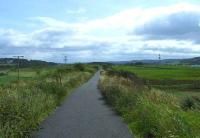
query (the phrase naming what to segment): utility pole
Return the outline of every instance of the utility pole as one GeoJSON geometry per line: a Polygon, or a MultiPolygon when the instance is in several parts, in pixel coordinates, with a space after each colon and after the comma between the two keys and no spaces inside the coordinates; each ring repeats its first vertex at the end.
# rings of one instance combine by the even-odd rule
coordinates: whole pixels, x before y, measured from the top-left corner
{"type": "Polygon", "coordinates": [[[159,61],[159,65],[161,62],[161,57],[160,53],[158,57],[159,61]]]}
{"type": "Polygon", "coordinates": [[[64,56],[64,61],[66,65],[67,63],[67,56],[64,56]]]}
{"type": "Polygon", "coordinates": [[[23,58],[25,56],[12,56],[16,58],[17,58],[17,62],[18,74],[18,82],[20,78],[19,79],[19,75],[20,69],[19,71],[20,67],[20,58],[23,58]]]}

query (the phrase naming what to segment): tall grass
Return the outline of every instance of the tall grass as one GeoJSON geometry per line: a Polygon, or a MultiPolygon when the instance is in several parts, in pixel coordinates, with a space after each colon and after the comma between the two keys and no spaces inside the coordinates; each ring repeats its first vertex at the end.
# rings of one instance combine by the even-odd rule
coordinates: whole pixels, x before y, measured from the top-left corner
{"type": "Polygon", "coordinates": [[[113,107],[124,119],[133,133],[136,137],[153,138],[158,138],[162,137],[171,138],[193,138],[200,137],[200,118],[199,114],[200,114],[198,98],[195,102],[196,107],[194,108],[187,108],[189,102],[189,107],[191,102],[185,101],[176,96],[166,92],[152,88],[151,89],[144,85],[140,87],[135,87],[135,85],[142,85],[136,81],[117,75],[112,76],[104,72],[101,77],[100,82],[100,88],[107,102],[113,106],[113,107]]]}
{"type": "Polygon", "coordinates": [[[93,73],[94,73],[95,69],[90,67],[91,71],[90,72],[86,71],[78,71],[80,70],[72,71],[75,69],[71,66],[71,71],[68,71],[67,68],[60,68],[44,76],[41,76],[37,79],[26,81],[22,81],[8,84],[0,87],[0,137],[17,137],[15,138],[22,137],[29,137],[31,132],[36,129],[39,124],[43,121],[45,117],[47,117],[52,110],[61,103],[66,96],[72,91],[72,89],[78,86],[90,78],[93,73]]]}

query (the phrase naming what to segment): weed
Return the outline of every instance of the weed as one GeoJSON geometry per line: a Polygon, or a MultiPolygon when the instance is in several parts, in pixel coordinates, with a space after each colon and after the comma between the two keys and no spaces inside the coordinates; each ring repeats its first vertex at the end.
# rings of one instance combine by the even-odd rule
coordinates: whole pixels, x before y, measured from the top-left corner
{"type": "MultiPolygon", "coordinates": [[[[40,76],[35,77],[35,79],[27,80],[23,80],[6,84],[0,87],[0,137],[17,137],[15,138],[22,137],[29,137],[31,132],[35,130],[38,126],[49,114],[52,110],[56,108],[56,106],[60,105],[65,97],[71,92],[73,88],[77,87],[85,81],[89,79],[94,72],[89,72],[73,71],[73,68],[70,72],[64,67],[58,67],[60,68],[50,69],[44,73],[41,72],[40,76]],[[55,77],[54,74],[59,74],[59,75],[55,77]]],[[[27,72],[29,70],[26,70],[27,74],[32,74],[27,72]]],[[[90,68],[92,68],[88,66],[84,65],[90,68]]]]}
{"type": "Polygon", "coordinates": [[[199,109],[197,105],[199,105],[199,98],[195,96],[195,97],[186,98],[182,100],[178,97],[170,93],[166,93],[165,91],[158,90],[154,88],[150,89],[142,88],[144,89],[138,89],[138,87],[134,87],[130,84],[138,85],[138,83],[135,83],[133,79],[131,84],[128,77],[108,75],[109,73],[102,72],[102,76],[100,80],[99,87],[105,98],[108,103],[112,105],[115,110],[122,116],[129,127],[133,132],[136,137],[153,138],[168,137],[177,138],[181,138],[200,137],[200,133],[199,132],[200,128],[200,124],[199,109]]]}

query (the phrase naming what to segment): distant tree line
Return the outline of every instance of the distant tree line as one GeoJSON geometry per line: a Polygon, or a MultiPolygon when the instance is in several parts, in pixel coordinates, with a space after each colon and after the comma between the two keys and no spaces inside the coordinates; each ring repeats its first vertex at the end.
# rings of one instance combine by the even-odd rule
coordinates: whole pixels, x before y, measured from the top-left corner
{"type": "MultiPolygon", "coordinates": [[[[21,59],[19,60],[20,62],[20,67],[39,67],[52,66],[57,65],[56,63],[43,61],[39,60],[33,60],[21,59]]],[[[18,62],[18,59],[12,58],[0,58],[0,67],[3,68],[11,67],[17,65],[18,62]]]]}

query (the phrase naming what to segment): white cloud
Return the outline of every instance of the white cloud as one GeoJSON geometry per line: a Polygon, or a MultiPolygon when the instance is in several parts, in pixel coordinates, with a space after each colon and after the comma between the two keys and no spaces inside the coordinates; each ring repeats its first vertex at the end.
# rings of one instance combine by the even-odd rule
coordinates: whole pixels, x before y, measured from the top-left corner
{"type": "Polygon", "coordinates": [[[49,17],[45,17],[39,16],[37,17],[33,17],[29,18],[29,20],[36,23],[37,25],[39,21],[41,24],[42,22],[42,26],[43,25],[46,27],[53,27],[64,28],[68,28],[77,27],[73,24],[71,24],[63,21],[57,20],[53,18],[49,17]]]}
{"type": "MultiPolygon", "coordinates": [[[[150,8],[146,9],[140,8],[129,9],[104,18],[93,20],[88,20],[83,22],[71,23],[54,19],[49,17],[35,17],[31,18],[31,24],[38,24],[39,28],[29,33],[24,33],[13,30],[0,30],[0,50],[5,50],[0,52],[9,55],[13,54],[12,47],[19,48],[14,51],[19,53],[26,51],[25,53],[32,51],[36,56],[27,55],[34,58],[38,57],[43,59],[50,58],[59,54],[63,54],[74,55],[74,61],[81,59],[85,61],[94,59],[97,60],[126,60],[134,58],[144,58],[151,57],[160,53],[172,58],[176,55],[188,57],[189,56],[196,56],[200,55],[200,46],[197,40],[200,40],[196,34],[194,39],[179,39],[169,34],[159,38],[160,33],[155,32],[158,31],[163,31],[162,29],[166,27],[165,23],[170,25],[166,30],[172,29],[169,33],[177,34],[179,30],[183,30],[191,36],[191,31],[195,32],[197,30],[192,29],[194,21],[198,21],[200,10],[200,6],[193,5],[185,3],[180,3],[172,6],[164,7],[150,8]],[[143,26],[149,26],[149,28],[154,28],[152,34],[153,38],[146,39],[146,35],[149,31],[143,26]],[[198,15],[190,19],[191,24],[188,24],[188,16],[183,16],[183,13],[192,13],[190,15],[198,15]],[[168,18],[176,14],[181,15],[174,18],[168,18]],[[174,25],[177,21],[179,25],[174,25]],[[157,31],[156,28],[160,27],[157,31]],[[157,26],[159,22],[160,26],[157,26]],[[189,26],[189,29],[185,28],[189,26]]],[[[82,13],[87,12],[83,9],[79,9],[76,11],[67,11],[72,14],[77,13],[82,13]]],[[[197,25],[199,27],[199,21],[197,25]]]]}
{"type": "Polygon", "coordinates": [[[104,32],[103,31],[105,31],[106,35],[113,33],[111,32],[113,31],[119,35],[125,35],[136,29],[141,26],[150,21],[160,17],[166,17],[173,14],[186,12],[187,13],[200,13],[200,6],[193,5],[186,3],[181,3],[179,4],[178,4],[166,7],[150,8],[145,9],[143,8],[138,8],[130,9],[123,11],[111,16],[103,18],[85,22],[83,26],[84,26],[85,30],[89,31],[101,31],[103,34],[104,32]]]}

